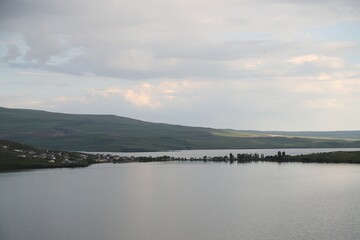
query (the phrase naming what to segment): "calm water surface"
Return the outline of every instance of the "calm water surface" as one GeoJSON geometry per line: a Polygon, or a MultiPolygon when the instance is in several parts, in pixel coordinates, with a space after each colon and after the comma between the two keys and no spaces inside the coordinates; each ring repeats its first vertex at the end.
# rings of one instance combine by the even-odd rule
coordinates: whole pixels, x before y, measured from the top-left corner
{"type": "Polygon", "coordinates": [[[306,164],[294,163],[288,164],[266,163],[237,164],[213,163],[186,163],[175,162],[165,163],[101,164],[82,169],[60,169],[5,173],[0,174],[0,240],[57,240],[70,239],[97,240],[101,239],[118,240],[175,240],[244,239],[249,240],[314,239],[335,240],[360,239],[360,166],[348,164],[306,164]]]}

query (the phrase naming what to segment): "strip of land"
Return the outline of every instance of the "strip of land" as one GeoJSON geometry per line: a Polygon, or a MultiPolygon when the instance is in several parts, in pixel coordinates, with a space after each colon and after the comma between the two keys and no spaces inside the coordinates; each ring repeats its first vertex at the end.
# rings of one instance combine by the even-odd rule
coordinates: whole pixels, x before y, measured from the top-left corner
{"type": "MultiPolygon", "coordinates": [[[[235,157],[231,152],[228,156],[208,157],[204,156],[203,158],[177,158],[168,156],[152,157],[118,157],[110,162],[118,163],[137,162],[158,162],[181,161],[194,161],[211,162],[240,163],[263,162],[292,163],[290,162],[313,163],[345,163],[360,164],[360,151],[348,151],[350,152],[342,151],[337,152],[317,153],[304,155],[300,155],[294,156],[286,155],[286,152],[280,152],[276,155],[272,156],[268,156],[260,155],[255,153],[251,154],[237,154],[235,157]]],[[[111,159],[112,158],[106,155],[107,159],[111,159]]]]}
{"type": "Polygon", "coordinates": [[[273,162],[284,163],[291,162],[314,163],[345,163],[360,164],[360,151],[343,151],[292,156],[286,154],[286,152],[280,152],[273,156],[266,156],[254,153],[250,154],[240,154],[234,155],[230,152],[228,156],[193,158],[177,158],[168,156],[152,157],[144,157],[118,156],[114,154],[98,154],[75,152],[52,150],[45,150],[36,148],[28,145],[4,140],[0,140],[0,172],[8,171],[32,169],[53,168],[67,168],[86,167],[92,164],[99,163],[120,163],[143,162],[160,162],[183,161],[191,161],[237,163],[264,162],[273,162]]]}

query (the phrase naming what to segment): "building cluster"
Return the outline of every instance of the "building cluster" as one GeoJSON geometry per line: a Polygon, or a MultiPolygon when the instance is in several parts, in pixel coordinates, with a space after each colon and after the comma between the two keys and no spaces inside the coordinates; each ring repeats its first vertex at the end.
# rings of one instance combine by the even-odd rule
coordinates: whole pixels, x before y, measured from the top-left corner
{"type": "Polygon", "coordinates": [[[3,151],[5,151],[10,154],[17,157],[27,159],[39,159],[46,160],[50,163],[75,163],[81,161],[87,160],[89,156],[88,154],[76,153],[71,153],[62,151],[40,150],[34,150],[15,148],[10,145],[2,145],[1,147],[3,151]]]}
{"type": "Polygon", "coordinates": [[[120,156],[112,154],[95,154],[96,158],[95,162],[98,163],[104,163],[121,162],[132,162],[136,161],[137,158],[133,156],[120,156]]]}

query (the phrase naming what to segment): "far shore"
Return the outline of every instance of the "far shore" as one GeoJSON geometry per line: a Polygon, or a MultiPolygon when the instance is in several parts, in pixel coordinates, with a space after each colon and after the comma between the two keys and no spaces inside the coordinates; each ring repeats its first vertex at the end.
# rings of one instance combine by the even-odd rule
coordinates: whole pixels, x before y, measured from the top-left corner
{"type": "Polygon", "coordinates": [[[205,156],[200,158],[184,158],[165,156],[152,157],[150,156],[140,156],[136,157],[132,156],[120,156],[109,154],[94,154],[86,153],[88,161],[84,161],[83,156],[80,160],[74,159],[70,162],[59,162],[47,161],[39,162],[39,160],[29,159],[24,159],[20,162],[16,162],[16,164],[12,164],[6,161],[9,164],[1,164],[3,159],[0,158],[0,172],[7,172],[36,169],[70,168],[88,167],[93,164],[108,163],[138,163],[161,162],[210,162],[214,162],[234,164],[235,163],[240,164],[258,162],[292,163],[321,163],[356,164],[360,164],[360,151],[339,151],[323,153],[317,153],[293,156],[287,155],[285,151],[278,151],[277,155],[269,156],[265,156],[264,154],[252,153],[248,154],[248,153],[234,155],[230,152],[228,155],[215,157],[209,157],[205,156]]]}

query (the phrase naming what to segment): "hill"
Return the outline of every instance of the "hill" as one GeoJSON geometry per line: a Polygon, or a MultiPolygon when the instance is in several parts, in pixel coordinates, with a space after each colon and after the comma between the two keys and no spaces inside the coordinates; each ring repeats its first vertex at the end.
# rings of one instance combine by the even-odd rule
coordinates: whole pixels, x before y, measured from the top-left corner
{"type": "Polygon", "coordinates": [[[360,147],[360,131],[326,132],[276,132],[244,131],[183,126],[148,122],[112,115],[92,115],[55,113],[35,110],[0,108],[0,139],[10,140],[32,145],[39,148],[78,151],[151,151],[197,149],[266,148],[287,148],[360,147]]]}

